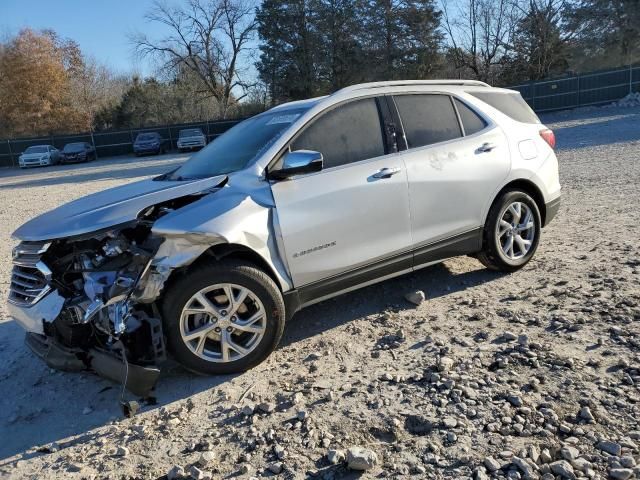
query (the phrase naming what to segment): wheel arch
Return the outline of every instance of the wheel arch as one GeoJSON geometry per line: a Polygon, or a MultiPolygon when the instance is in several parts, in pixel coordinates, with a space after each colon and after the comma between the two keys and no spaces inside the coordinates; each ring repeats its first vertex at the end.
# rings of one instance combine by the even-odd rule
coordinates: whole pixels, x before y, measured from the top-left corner
{"type": "Polygon", "coordinates": [[[224,259],[237,259],[246,261],[253,264],[261,270],[271,278],[282,293],[285,289],[280,279],[273,268],[266,259],[257,252],[246,246],[241,244],[227,243],[217,243],[206,250],[188,265],[179,268],[173,271],[165,283],[163,290],[166,290],[168,286],[184,275],[188,275],[189,272],[204,262],[209,261],[213,258],[217,261],[224,259]]]}
{"type": "Polygon", "coordinates": [[[541,218],[541,225],[546,225],[546,205],[544,201],[544,197],[541,190],[537,187],[535,183],[529,180],[520,178],[520,179],[512,180],[501,188],[499,192],[495,196],[485,214],[485,224],[491,208],[495,203],[505,192],[517,189],[522,191],[532,197],[538,207],[541,218]]]}

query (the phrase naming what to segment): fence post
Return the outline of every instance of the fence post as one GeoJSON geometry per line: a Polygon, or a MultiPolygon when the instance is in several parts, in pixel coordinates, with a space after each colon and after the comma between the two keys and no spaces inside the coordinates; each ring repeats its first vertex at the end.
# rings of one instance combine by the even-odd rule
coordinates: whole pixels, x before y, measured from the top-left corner
{"type": "Polygon", "coordinates": [[[633,77],[633,71],[631,62],[630,60],[629,67],[629,94],[633,93],[632,81],[633,77]]]}
{"type": "Polygon", "coordinates": [[[90,131],[90,133],[91,139],[94,150],[94,159],[96,159],[97,160],[99,158],[97,152],[97,148],[95,144],[94,133],[92,128],[90,131]]]}
{"type": "Polygon", "coordinates": [[[577,107],[580,107],[581,105],[581,75],[577,74],[579,75],[576,76],[578,84],[577,87],[577,107]]]}
{"type": "Polygon", "coordinates": [[[12,151],[11,144],[10,140],[7,140],[8,149],[12,166],[16,166],[14,160],[13,154],[12,151]]]}
{"type": "Polygon", "coordinates": [[[533,106],[532,108],[535,112],[536,108],[536,82],[532,82],[531,84],[532,94],[532,104],[533,106]]]}

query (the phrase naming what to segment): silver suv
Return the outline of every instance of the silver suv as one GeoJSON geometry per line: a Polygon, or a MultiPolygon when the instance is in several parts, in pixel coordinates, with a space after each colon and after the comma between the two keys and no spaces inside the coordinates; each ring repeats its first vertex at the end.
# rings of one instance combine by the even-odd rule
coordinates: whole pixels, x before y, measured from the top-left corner
{"type": "Polygon", "coordinates": [[[559,209],[560,191],[553,133],[542,124],[518,93],[470,81],[400,81],[350,86],[330,96],[281,105],[238,124],[175,170],[161,176],[107,190],[64,205],[25,224],[13,234],[22,241],[15,250],[9,302],[12,314],[28,331],[27,344],[53,367],[92,370],[123,382],[121,362],[128,362],[127,386],[138,391],[153,387],[166,346],[186,368],[208,375],[243,371],[264,360],[280,341],[286,319],[307,305],[459,255],[475,255],[486,267],[511,273],[522,267],[535,255],[543,228],[559,209]]]}

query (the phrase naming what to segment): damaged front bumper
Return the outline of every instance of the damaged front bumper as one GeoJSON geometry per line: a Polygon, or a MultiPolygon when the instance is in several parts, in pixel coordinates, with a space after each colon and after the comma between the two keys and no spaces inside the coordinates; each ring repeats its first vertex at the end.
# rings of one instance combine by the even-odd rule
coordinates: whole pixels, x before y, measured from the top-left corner
{"type": "Polygon", "coordinates": [[[27,331],[25,342],[35,355],[42,359],[49,367],[60,370],[74,372],[90,370],[105,378],[124,385],[126,389],[134,394],[145,398],[150,396],[156,384],[160,374],[160,368],[153,366],[146,366],[129,363],[124,357],[119,358],[114,352],[113,348],[108,352],[94,348],[84,349],[68,347],[62,344],[53,338],[27,331]]]}
{"type": "Polygon", "coordinates": [[[46,296],[36,303],[31,305],[22,305],[9,301],[8,306],[10,316],[27,331],[42,335],[44,334],[44,330],[43,326],[44,322],[50,323],[58,317],[63,307],[65,299],[55,290],[48,293],[46,296]]]}

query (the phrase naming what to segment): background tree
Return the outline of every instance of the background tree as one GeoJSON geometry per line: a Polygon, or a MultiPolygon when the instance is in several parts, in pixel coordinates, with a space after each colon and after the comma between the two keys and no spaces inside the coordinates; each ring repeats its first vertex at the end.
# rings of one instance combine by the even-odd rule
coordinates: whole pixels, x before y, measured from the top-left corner
{"type": "Polygon", "coordinates": [[[567,4],[565,0],[529,0],[525,3],[515,5],[521,14],[516,27],[509,50],[504,59],[504,70],[501,75],[500,84],[515,84],[523,81],[547,79],[550,75],[558,75],[566,71],[569,65],[569,45],[570,35],[562,31],[562,16],[567,4]]]}
{"type": "Polygon", "coordinates": [[[149,21],[162,24],[171,31],[167,36],[157,39],[150,38],[145,34],[136,34],[132,38],[136,51],[143,57],[152,57],[160,62],[164,70],[176,74],[184,68],[191,70],[202,82],[202,93],[207,97],[215,99],[219,106],[221,118],[226,118],[233,103],[242,99],[246,94],[248,83],[241,62],[247,54],[256,26],[253,6],[244,0],[188,0],[184,6],[173,7],[159,1],[154,2],[154,7],[146,16],[149,21]]]}
{"type": "Polygon", "coordinates": [[[78,131],[87,125],[87,115],[75,107],[72,100],[72,92],[69,72],[70,66],[62,44],[57,43],[56,37],[47,32],[39,33],[26,28],[4,46],[0,60],[0,132],[4,136],[35,135],[43,135],[66,131],[78,131]]]}
{"type": "Polygon", "coordinates": [[[455,3],[451,3],[447,0],[442,0],[444,27],[446,31],[450,46],[448,53],[457,68],[463,71],[470,71],[476,79],[488,82],[493,82],[498,78],[505,55],[508,51],[519,20],[518,11],[512,0],[461,0],[455,3]]]}
{"type": "Polygon", "coordinates": [[[567,30],[576,35],[573,44],[573,57],[578,70],[605,68],[636,63],[640,61],[640,0],[578,0],[568,5],[565,16],[567,30]]]}

